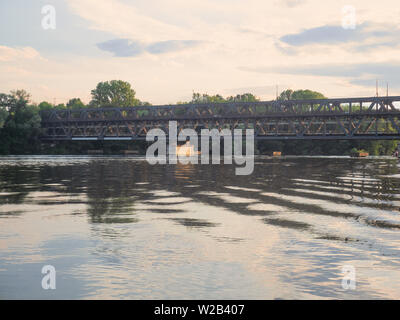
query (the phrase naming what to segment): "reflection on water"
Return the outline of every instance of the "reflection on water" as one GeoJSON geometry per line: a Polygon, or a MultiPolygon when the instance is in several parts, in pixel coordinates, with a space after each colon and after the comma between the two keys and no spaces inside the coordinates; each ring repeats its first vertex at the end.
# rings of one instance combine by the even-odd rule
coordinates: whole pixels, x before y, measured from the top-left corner
{"type": "Polygon", "coordinates": [[[236,176],[233,165],[177,165],[151,166],[141,157],[2,157],[0,161],[0,299],[27,298],[57,298],[208,299],[375,298],[400,298],[400,225],[399,164],[393,159],[305,158],[257,158],[252,176],[236,176]],[[57,270],[57,289],[45,291],[41,286],[41,267],[52,264],[57,270]],[[346,291],[341,286],[343,265],[353,265],[356,269],[357,289],[346,291]]]}

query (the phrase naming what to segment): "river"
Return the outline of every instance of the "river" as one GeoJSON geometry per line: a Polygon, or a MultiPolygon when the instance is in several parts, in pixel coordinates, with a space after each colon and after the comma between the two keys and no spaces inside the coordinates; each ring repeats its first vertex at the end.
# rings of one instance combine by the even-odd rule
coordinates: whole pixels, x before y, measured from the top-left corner
{"type": "Polygon", "coordinates": [[[141,157],[20,156],[0,158],[0,299],[295,299],[400,299],[400,168],[397,160],[388,158],[357,159],[342,157],[286,157],[278,158],[256,157],[253,175],[236,177],[234,165],[150,165],[141,157]],[[55,266],[56,289],[44,290],[42,286],[42,268],[46,265],[55,266]],[[351,276],[353,286],[346,286],[346,271],[354,270],[351,276]]]}

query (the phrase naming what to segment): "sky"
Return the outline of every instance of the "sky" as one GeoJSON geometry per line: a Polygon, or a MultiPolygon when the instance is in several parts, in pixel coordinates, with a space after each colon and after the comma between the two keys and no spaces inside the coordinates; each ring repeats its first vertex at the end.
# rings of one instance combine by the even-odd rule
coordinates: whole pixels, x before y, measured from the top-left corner
{"type": "Polygon", "coordinates": [[[16,89],[24,89],[31,93],[33,102],[66,103],[69,99],[79,97],[85,102],[90,102],[90,92],[100,81],[117,80],[129,81],[136,92],[137,98],[155,104],[166,104],[190,100],[193,92],[220,94],[226,96],[251,92],[263,100],[275,99],[276,91],[304,89],[319,91],[329,98],[375,96],[376,79],[379,79],[380,95],[386,94],[386,83],[389,82],[389,95],[400,95],[400,3],[396,0],[324,0],[69,0],[0,0],[0,92],[6,93],[16,89]],[[55,11],[48,11],[49,4],[55,11]],[[47,28],[54,21],[53,28],[47,28]]]}

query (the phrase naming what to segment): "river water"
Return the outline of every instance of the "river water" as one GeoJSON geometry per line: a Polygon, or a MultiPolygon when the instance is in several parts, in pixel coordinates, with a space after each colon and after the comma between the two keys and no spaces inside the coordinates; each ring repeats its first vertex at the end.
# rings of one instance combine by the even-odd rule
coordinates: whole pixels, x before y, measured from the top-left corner
{"type": "Polygon", "coordinates": [[[400,169],[397,160],[388,158],[360,159],[325,157],[310,157],[256,158],[254,174],[247,176],[236,176],[233,165],[150,165],[141,157],[27,157],[0,157],[0,299],[30,298],[45,299],[324,299],[365,299],[400,298],[400,169]],[[55,267],[56,290],[43,290],[42,285],[42,268],[47,264],[55,267]]]}

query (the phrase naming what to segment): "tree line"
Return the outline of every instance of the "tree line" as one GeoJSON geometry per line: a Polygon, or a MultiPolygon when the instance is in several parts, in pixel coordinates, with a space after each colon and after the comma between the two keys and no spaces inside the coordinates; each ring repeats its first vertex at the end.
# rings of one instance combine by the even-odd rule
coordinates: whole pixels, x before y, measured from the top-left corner
{"type": "MultiPolygon", "coordinates": [[[[91,92],[91,101],[87,104],[83,103],[80,98],[72,98],[65,104],[52,104],[46,101],[36,104],[30,102],[30,95],[24,90],[18,90],[12,91],[8,94],[0,93],[0,154],[84,154],[90,149],[103,149],[107,153],[116,153],[128,148],[138,149],[144,153],[146,144],[142,142],[93,141],[89,142],[60,142],[55,144],[41,143],[40,139],[41,131],[41,122],[40,111],[54,109],[74,109],[103,107],[122,107],[151,106],[149,102],[141,101],[136,97],[136,93],[129,83],[119,80],[113,80],[99,83],[91,92]]],[[[349,140],[327,141],[297,141],[257,141],[257,149],[259,153],[269,153],[273,151],[280,151],[285,155],[347,155],[356,150],[365,150],[372,155],[390,155],[396,150],[398,141],[365,141],[349,140]]],[[[261,101],[255,95],[248,93],[225,97],[219,94],[213,95],[194,93],[190,101],[179,101],[176,105],[193,103],[197,104],[204,103],[250,102],[261,101]]],[[[325,99],[324,94],[310,90],[292,90],[288,89],[280,93],[277,100],[325,99]]]]}

